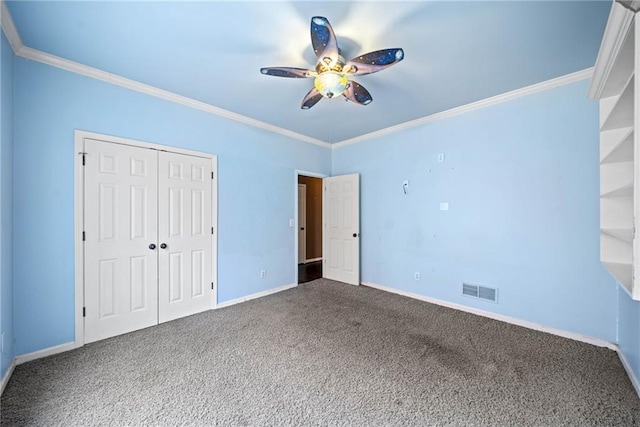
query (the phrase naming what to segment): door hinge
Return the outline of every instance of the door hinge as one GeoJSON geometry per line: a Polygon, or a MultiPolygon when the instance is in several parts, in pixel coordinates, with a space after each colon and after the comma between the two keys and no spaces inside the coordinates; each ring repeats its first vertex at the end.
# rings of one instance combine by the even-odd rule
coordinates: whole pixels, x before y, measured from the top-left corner
{"type": "Polygon", "coordinates": [[[214,287],[214,282],[211,282],[211,288],[213,291],[214,287]]]}
{"type": "Polygon", "coordinates": [[[211,178],[213,181],[214,177],[214,173],[212,170],[211,174],[211,178]]]}
{"type": "Polygon", "coordinates": [[[82,165],[85,166],[86,164],[86,155],[84,154],[82,154],[82,165]]]}
{"type": "Polygon", "coordinates": [[[84,230],[82,233],[82,240],[85,241],[86,241],[86,233],[84,230]]]}
{"type": "Polygon", "coordinates": [[[83,307],[83,317],[86,317],[86,307],[83,307]]]}
{"type": "Polygon", "coordinates": [[[211,227],[211,233],[213,236],[214,232],[214,227],[211,227]]]}

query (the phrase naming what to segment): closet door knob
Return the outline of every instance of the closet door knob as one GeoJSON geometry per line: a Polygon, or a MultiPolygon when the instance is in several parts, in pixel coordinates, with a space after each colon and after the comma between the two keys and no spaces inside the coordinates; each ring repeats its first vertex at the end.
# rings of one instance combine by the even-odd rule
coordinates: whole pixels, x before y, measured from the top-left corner
{"type": "Polygon", "coordinates": [[[154,250],[156,247],[156,245],[152,243],[152,244],[149,245],[149,249],[152,250],[154,250]]]}
{"type": "Polygon", "coordinates": [[[160,243],[160,247],[161,249],[165,249],[167,248],[167,244],[166,243],[162,243],[161,245],[160,243]]]}

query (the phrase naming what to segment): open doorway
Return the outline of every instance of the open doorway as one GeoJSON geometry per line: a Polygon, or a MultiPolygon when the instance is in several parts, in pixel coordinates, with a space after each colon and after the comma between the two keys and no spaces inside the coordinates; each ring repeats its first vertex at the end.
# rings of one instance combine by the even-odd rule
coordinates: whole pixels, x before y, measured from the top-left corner
{"type": "Polygon", "coordinates": [[[300,172],[297,177],[297,271],[298,283],[303,283],[321,278],[323,262],[322,215],[323,210],[322,201],[322,178],[304,175],[300,172]]]}

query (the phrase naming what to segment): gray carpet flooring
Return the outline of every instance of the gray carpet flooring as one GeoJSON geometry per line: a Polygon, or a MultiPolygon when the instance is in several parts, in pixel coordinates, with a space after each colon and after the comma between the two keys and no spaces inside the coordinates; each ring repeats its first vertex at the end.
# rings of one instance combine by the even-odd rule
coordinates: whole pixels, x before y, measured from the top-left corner
{"type": "Polygon", "coordinates": [[[162,425],[273,426],[277,425],[366,426],[640,426],[640,402],[615,352],[364,287],[356,287],[320,279],[288,291],[238,305],[185,318],[85,346],[75,350],[18,366],[1,398],[2,425],[162,425]]]}

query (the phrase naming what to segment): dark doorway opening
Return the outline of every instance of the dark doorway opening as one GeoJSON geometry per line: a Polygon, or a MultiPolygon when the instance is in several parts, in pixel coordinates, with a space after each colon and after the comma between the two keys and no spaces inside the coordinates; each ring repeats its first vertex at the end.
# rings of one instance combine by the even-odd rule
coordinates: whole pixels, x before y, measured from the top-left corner
{"type": "Polygon", "coordinates": [[[299,175],[298,178],[298,227],[298,283],[303,283],[317,279],[322,277],[322,180],[321,178],[299,175]]]}

